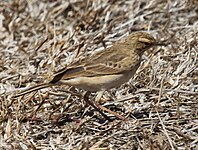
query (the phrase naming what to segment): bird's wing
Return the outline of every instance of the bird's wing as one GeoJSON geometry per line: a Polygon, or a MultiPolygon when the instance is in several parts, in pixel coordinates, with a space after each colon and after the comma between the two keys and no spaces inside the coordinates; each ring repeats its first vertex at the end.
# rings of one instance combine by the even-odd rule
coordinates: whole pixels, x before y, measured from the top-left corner
{"type": "Polygon", "coordinates": [[[103,52],[97,52],[99,53],[93,55],[89,58],[80,62],[77,62],[67,68],[63,69],[56,74],[54,76],[50,83],[55,83],[60,80],[63,79],[65,80],[77,77],[87,77],[104,75],[108,75],[117,74],[129,71],[135,66],[139,65],[139,63],[138,58],[130,56],[129,55],[128,50],[125,49],[119,46],[117,48],[122,51],[122,52],[118,54],[112,52],[112,48],[115,49],[115,47],[111,47],[107,49],[105,53],[103,52]]]}

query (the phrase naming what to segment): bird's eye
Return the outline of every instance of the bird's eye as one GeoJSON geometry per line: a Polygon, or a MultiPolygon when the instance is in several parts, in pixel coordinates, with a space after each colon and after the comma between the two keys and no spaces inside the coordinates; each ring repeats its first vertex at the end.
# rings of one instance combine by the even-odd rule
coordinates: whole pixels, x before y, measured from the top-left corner
{"type": "Polygon", "coordinates": [[[150,46],[150,43],[146,42],[141,42],[146,46],[150,46]]]}

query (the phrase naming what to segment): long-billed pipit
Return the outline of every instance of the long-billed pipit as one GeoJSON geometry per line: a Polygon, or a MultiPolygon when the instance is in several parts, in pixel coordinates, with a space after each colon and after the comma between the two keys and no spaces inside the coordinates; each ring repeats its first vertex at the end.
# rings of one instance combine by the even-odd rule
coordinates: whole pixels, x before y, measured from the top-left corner
{"type": "Polygon", "coordinates": [[[83,89],[89,91],[104,91],[113,88],[118,87],[122,84],[126,82],[133,76],[140,65],[141,59],[143,53],[150,48],[159,44],[154,38],[154,37],[147,33],[143,32],[134,32],[128,36],[125,40],[120,41],[116,43],[111,47],[99,52],[95,53],[88,58],[86,58],[77,61],[71,64],[65,68],[59,71],[53,76],[52,80],[46,83],[42,83],[40,84],[18,93],[13,97],[17,97],[34,91],[52,86],[65,84],[71,86],[83,89]]]}

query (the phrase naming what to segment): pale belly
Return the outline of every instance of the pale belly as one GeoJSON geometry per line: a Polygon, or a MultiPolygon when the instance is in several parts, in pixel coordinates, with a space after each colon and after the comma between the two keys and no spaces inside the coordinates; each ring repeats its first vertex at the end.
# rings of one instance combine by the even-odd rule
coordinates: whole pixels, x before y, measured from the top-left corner
{"type": "Polygon", "coordinates": [[[61,82],[68,85],[72,86],[89,91],[100,91],[109,89],[113,88],[118,87],[129,80],[132,76],[133,76],[134,72],[130,72],[123,74],[109,75],[94,77],[79,77],[72,79],[67,80],[63,80],[59,81],[61,82]]]}

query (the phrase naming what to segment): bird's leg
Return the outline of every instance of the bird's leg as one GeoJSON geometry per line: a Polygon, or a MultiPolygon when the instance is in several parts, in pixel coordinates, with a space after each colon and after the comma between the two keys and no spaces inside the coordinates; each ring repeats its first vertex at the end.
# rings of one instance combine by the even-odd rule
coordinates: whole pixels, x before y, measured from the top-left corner
{"type": "MultiPolygon", "coordinates": [[[[126,120],[125,119],[124,117],[120,115],[115,112],[114,112],[107,108],[97,103],[100,102],[101,99],[105,91],[103,90],[104,91],[99,91],[96,97],[94,102],[93,102],[96,107],[99,108],[101,109],[99,110],[102,110],[114,115],[115,116],[120,119],[122,120],[126,120]]],[[[113,94],[112,97],[114,97],[113,94]]]]}
{"type": "MultiPolygon", "coordinates": [[[[84,95],[84,100],[96,110],[106,119],[110,121],[111,119],[105,114],[100,110],[102,110],[114,115],[115,116],[120,119],[123,120],[124,120],[126,119],[122,116],[118,114],[117,113],[110,110],[105,107],[94,102],[91,102],[89,99],[89,95],[92,93],[90,92],[86,92],[84,95]]],[[[102,92],[99,92],[97,96],[96,95],[96,99],[98,97],[99,99],[99,101],[102,96],[104,92],[105,91],[100,91],[102,92]]]]}
{"type": "Polygon", "coordinates": [[[101,111],[99,107],[97,107],[94,103],[89,100],[89,95],[92,93],[88,91],[88,93],[87,91],[84,95],[84,100],[96,110],[106,119],[109,120],[111,120],[108,116],[101,111]]]}

